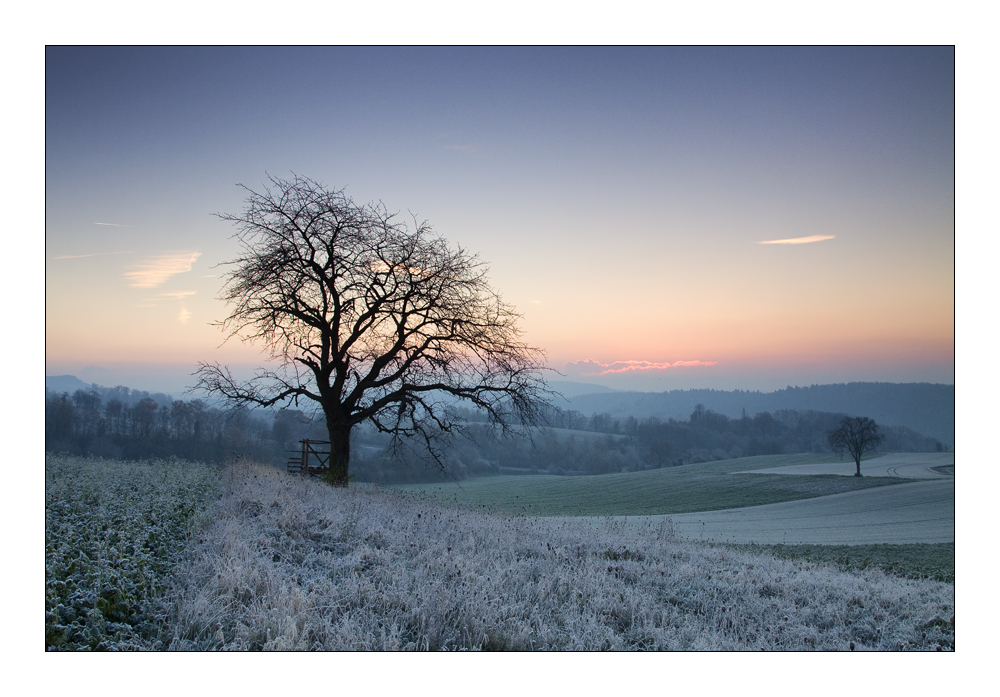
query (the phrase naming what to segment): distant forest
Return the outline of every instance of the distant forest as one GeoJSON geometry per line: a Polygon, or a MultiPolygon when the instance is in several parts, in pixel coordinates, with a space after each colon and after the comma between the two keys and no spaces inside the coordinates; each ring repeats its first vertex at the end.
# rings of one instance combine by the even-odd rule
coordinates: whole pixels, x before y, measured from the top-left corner
{"type": "MultiPolygon", "coordinates": [[[[767,412],[733,419],[698,405],[687,420],[628,417],[620,420],[603,413],[584,417],[583,413],[552,408],[548,415],[549,426],[535,429],[531,438],[504,439],[491,436],[482,418],[470,410],[457,410],[469,423],[472,439],[457,439],[444,457],[450,476],[457,479],[492,474],[547,474],[580,475],[636,471],[755,455],[810,452],[831,453],[826,434],[837,426],[845,413],[785,410],[771,414],[767,412]]],[[[411,482],[441,480],[443,475],[420,465],[426,458],[410,453],[388,457],[380,435],[362,430],[357,435],[357,446],[352,448],[352,470],[360,481],[411,482]]],[[[922,435],[906,427],[887,426],[880,429],[886,438],[880,449],[886,452],[932,452],[946,449],[940,441],[922,435]]]]}
{"type": "Polygon", "coordinates": [[[95,385],[87,389],[76,389],[73,394],[46,392],[45,427],[46,451],[127,459],[174,456],[192,460],[220,462],[240,454],[271,462],[282,456],[274,444],[274,417],[244,409],[224,410],[197,399],[189,401],[175,400],[166,394],[145,392],[122,387],[106,388],[95,385]]]}
{"type": "MultiPolygon", "coordinates": [[[[582,412],[551,407],[546,414],[547,426],[532,429],[532,438],[500,438],[490,433],[483,417],[475,411],[457,408],[455,414],[467,423],[470,438],[456,438],[441,456],[448,475],[442,474],[419,445],[390,452],[386,435],[358,427],[352,439],[351,472],[356,480],[389,483],[417,482],[495,474],[597,474],[634,471],[755,455],[830,451],[826,435],[846,414],[785,409],[731,418],[697,404],[687,419],[616,418],[605,412],[585,416],[582,412]]],[[[167,395],[93,385],[86,389],[46,395],[45,451],[130,459],[171,456],[216,463],[241,455],[281,467],[301,438],[326,439],[324,424],[295,409],[260,411],[222,409],[200,400],[175,400],[167,395]]],[[[946,449],[941,442],[906,427],[880,425],[886,438],[881,450],[896,452],[925,452],[946,449]]]]}
{"type": "Polygon", "coordinates": [[[951,384],[854,382],[843,384],[812,385],[807,387],[792,387],[767,393],[741,390],[727,391],[707,389],[675,390],[664,392],[608,392],[581,394],[582,385],[573,385],[576,393],[558,406],[587,413],[606,413],[623,420],[629,416],[687,419],[698,403],[731,418],[739,418],[743,412],[753,415],[764,411],[774,414],[784,410],[833,412],[870,417],[881,425],[904,426],[941,441],[943,445],[953,447],[955,443],[955,386],[951,384]]]}

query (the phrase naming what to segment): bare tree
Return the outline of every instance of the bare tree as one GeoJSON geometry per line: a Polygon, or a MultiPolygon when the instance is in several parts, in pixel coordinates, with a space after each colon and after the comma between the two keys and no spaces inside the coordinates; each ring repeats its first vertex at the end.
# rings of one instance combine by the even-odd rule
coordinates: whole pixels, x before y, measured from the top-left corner
{"type": "Polygon", "coordinates": [[[488,283],[486,266],[473,254],[450,246],[425,223],[401,224],[381,203],[358,205],[341,190],[329,190],[312,180],[296,175],[291,181],[272,177],[262,193],[250,191],[243,214],[218,216],[235,224],[242,251],[227,274],[221,298],[231,305],[231,314],[218,324],[232,336],[263,345],[280,369],[260,369],[252,380],[238,383],[227,368],[201,362],[196,386],[239,404],[267,406],[304,400],[321,408],[332,445],[328,481],[345,486],[348,480],[351,430],[364,421],[393,436],[394,447],[411,437],[419,439],[443,470],[437,446],[440,438],[463,432],[463,424],[449,416],[449,407],[459,400],[482,410],[502,433],[540,420],[540,401],[545,395],[543,352],[524,343],[517,322],[521,318],[488,283]]]}
{"type": "Polygon", "coordinates": [[[828,441],[834,452],[842,453],[846,450],[856,462],[856,472],[854,476],[861,477],[860,464],[862,456],[866,453],[873,452],[885,437],[879,432],[879,428],[875,421],[867,417],[844,417],[838,427],[828,433],[828,441]]]}

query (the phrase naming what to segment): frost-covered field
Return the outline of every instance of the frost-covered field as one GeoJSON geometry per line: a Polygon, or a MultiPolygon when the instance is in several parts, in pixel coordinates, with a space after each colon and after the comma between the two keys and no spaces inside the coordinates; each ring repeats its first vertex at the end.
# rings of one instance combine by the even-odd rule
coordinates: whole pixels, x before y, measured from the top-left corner
{"type": "MultiPolygon", "coordinates": [[[[863,460],[861,469],[864,476],[889,477],[897,477],[913,479],[954,479],[955,456],[954,452],[933,453],[894,453],[863,460]]],[[[849,457],[836,462],[802,464],[761,468],[750,470],[744,473],[751,474],[805,475],[820,475],[829,474],[849,477],[853,477],[855,472],[854,463],[849,457]]]]}
{"type": "MultiPolygon", "coordinates": [[[[837,545],[943,543],[955,541],[955,488],[953,477],[859,490],[846,493],[766,505],[670,516],[676,536],[699,541],[769,544],[814,544],[837,545]]],[[[645,519],[654,521],[665,516],[651,516],[645,519]]],[[[644,520],[631,516],[626,521],[644,520]]]]}
{"type": "Polygon", "coordinates": [[[847,573],[822,565],[784,560],[674,539],[668,521],[638,530],[610,521],[603,525],[453,510],[426,499],[364,487],[338,490],[261,466],[244,464],[228,469],[213,523],[191,542],[184,560],[174,569],[171,618],[159,641],[175,649],[632,649],[845,650],[950,649],[954,647],[954,585],[926,580],[905,580],[873,571],[847,573]]]}
{"type": "Polygon", "coordinates": [[[45,597],[46,649],[130,649],[153,648],[169,616],[169,601],[161,607],[174,565],[180,560],[190,532],[205,526],[207,506],[219,496],[220,470],[214,466],[178,461],[125,462],[51,455],[46,455],[45,597]]]}

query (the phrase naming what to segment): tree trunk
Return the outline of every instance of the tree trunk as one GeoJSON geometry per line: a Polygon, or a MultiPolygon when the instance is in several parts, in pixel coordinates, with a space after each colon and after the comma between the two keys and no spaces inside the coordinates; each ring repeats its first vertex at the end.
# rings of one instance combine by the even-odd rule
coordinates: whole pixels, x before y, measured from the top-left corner
{"type": "Polygon", "coordinates": [[[324,478],[330,485],[347,487],[349,479],[350,442],[351,426],[328,422],[328,428],[330,443],[330,449],[329,466],[324,478]]]}
{"type": "Polygon", "coordinates": [[[856,465],[856,472],[854,476],[859,477],[863,476],[862,475],[860,471],[860,456],[856,456],[858,457],[855,457],[856,465]]]}

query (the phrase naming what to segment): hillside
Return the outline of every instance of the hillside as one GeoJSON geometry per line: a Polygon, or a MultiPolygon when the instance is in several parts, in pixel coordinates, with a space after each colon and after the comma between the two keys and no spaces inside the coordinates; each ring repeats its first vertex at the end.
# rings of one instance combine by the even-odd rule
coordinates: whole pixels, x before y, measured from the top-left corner
{"type": "Polygon", "coordinates": [[[884,425],[908,427],[924,435],[936,438],[952,449],[955,443],[955,385],[920,383],[848,383],[788,388],[769,393],[742,391],[723,391],[706,389],[680,390],[658,393],[624,392],[582,395],[570,398],[568,408],[587,414],[607,413],[616,418],[625,418],[630,415],[639,418],[688,419],[697,404],[732,418],[740,417],[744,409],[749,416],[766,411],[771,413],[784,409],[825,411],[869,416],[884,425]]]}
{"type": "Polygon", "coordinates": [[[45,383],[46,392],[53,392],[58,394],[65,393],[71,394],[80,389],[84,390],[89,389],[91,385],[82,381],[75,376],[71,375],[61,375],[59,376],[45,376],[45,383]]]}
{"type": "Polygon", "coordinates": [[[619,393],[622,391],[591,383],[586,383],[567,381],[550,381],[547,383],[549,388],[561,395],[562,399],[557,398],[553,401],[559,406],[563,406],[565,401],[579,396],[599,393],[604,394],[619,393]]]}
{"type": "MultiPolygon", "coordinates": [[[[897,485],[902,479],[883,476],[803,476],[772,474],[746,474],[748,470],[836,461],[829,453],[759,456],[633,472],[571,477],[552,475],[474,477],[461,482],[400,485],[398,490],[421,495],[444,504],[503,513],[544,516],[636,516],[672,514],[740,508],[825,496],[874,487],[897,485]]],[[[845,462],[842,470],[849,474],[854,463],[845,462]]]]}

